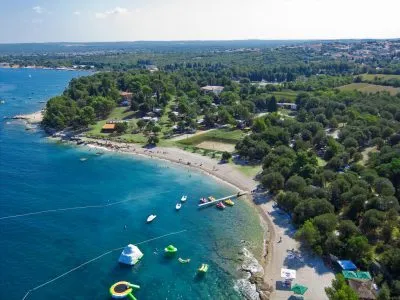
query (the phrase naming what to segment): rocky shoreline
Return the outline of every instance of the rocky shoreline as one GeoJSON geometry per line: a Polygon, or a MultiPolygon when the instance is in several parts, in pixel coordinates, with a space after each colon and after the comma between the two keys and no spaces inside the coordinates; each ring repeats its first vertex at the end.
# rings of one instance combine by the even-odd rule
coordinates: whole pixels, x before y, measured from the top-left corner
{"type": "Polygon", "coordinates": [[[241,260],[241,265],[239,269],[244,275],[242,279],[238,279],[235,286],[245,299],[250,300],[266,300],[270,299],[273,288],[264,281],[264,268],[258,261],[250,251],[245,248],[244,247],[240,253],[241,260]]]}

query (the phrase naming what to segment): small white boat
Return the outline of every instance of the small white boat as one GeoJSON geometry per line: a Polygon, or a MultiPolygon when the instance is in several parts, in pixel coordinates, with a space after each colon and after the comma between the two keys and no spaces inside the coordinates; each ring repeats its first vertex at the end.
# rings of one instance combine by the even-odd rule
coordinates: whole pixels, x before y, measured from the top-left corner
{"type": "Polygon", "coordinates": [[[153,221],[157,216],[155,215],[150,215],[147,219],[147,223],[149,223],[153,221]]]}
{"type": "Polygon", "coordinates": [[[176,210],[180,210],[181,208],[181,203],[177,203],[176,206],[176,210]]]}
{"type": "Polygon", "coordinates": [[[186,202],[187,198],[187,195],[183,195],[181,198],[182,203],[183,202],[186,202]]]}

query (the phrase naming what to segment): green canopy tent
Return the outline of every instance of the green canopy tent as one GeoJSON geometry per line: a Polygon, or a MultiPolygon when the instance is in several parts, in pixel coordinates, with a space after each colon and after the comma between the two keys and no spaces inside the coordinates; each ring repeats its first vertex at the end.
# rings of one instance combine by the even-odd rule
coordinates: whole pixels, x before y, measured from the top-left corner
{"type": "Polygon", "coordinates": [[[308,287],[302,285],[296,284],[290,289],[296,294],[299,295],[304,295],[305,293],[308,289],[308,287]]]}
{"type": "Polygon", "coordinates": [[[369,272],[357,271],[342,271],[342,273],[346,280],[347,279],[351,279],[366,280],[371,280],[372,278],[370,273],[369,272]]]}

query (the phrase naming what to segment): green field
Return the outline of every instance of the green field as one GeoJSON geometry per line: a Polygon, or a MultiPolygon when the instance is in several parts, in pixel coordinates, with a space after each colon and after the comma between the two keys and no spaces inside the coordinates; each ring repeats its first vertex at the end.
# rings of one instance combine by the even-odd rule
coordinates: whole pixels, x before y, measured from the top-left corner
{"type": "Polygon", "coordinates": [[[374,81],[375,79],[376,78],[384,80],[395,79],[399,79],[400,81],[400,75],[384,74],[361,74],[362,80],[369,81],[374,81]]]}
{"type": "Polygon", "coordinates": [[[272,94],[276,97],[278,101],[295,102],[296,96],[297,96],[297,92],[290,90],[284,90],[286,91],[272,92],[270,93],[272,94]]]}
{"type": "Polygon", "coordinates": [[[131,111],[126,107],[115,107],[106,120],[102,120],[91,126],[89,130],[86,134],[88,137],[99,138],[103,138],[107,137],[113,140],[118,141],[136,143],[146,143],[147,139],[142,133],[134,134],[131,133],[136,126],[137,119],[135,119],[135,113],[131,111]],[[107,133],[101,133],[102,128],[107,121],[108,120],[126,120],[129,125],[128,133],[120,135],[116,135],[107,133]]]}
{"type": "Polygon", "coordinates": [[[350,84],[339,87],[340,90],[345,91],[351,91],[356,90],[365,93],[374,93],[381,92],[385,91],[390,93],[391,95],[395,95],[400,92],[400,88],[393,88],[395,87],[377,85],[366,83],[354,83],[350,84]]]}
{"type": "Polygon", "coordinates": [[[243,131],[235,129],[216,129],[200,135],[194,136],[190,138],[178,141],[178,143],[185,145],[197,145],[205,141],[214,141],[224,143],[235,144],[244,137],[245,133],[243,131]]]}

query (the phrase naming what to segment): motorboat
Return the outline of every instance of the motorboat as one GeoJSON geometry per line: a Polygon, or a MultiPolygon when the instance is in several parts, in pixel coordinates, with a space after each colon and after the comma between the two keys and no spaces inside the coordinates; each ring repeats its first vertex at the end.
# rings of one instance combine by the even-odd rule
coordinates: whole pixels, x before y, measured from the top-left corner
{"type": "Polygon", "coordinates": [[[187,198],[187,195],[183,195],[181,198],[182,203],[183,202],[186,202],[187,198]]]}
{"type": "Polygon", "coordinates": [[[153,221],[157,216],[155,215],[150,215],[149,217],[148,215],[147,222],[148,223],[149,223],[153,221]]]}
{"type": "Polygon", "coordinates": [[[225,209],[225,205],[221,202],[220,202],[215,206],[220,209],[225,209]]]}
{"type": "Polygon", "coordinates": [[[233,206],[234,204],[234,202],[230,199],[228,199],[224,201],[225,204],[229,206],[233,206]]]}
{"type": "Polygon", "coordinates": [[[208,202],[206,198],[201,198],[200,201],[200,203],[207,203],[208,202]]]}
{"type": "Polygon", "coordinates": [[[180,204],[182,203],[177,203],[176,206],[176,210],[180,210],[182,205],[180,204]]]}
{"type": "Polygon", "coordinates": [[[208,199],[209,202],[216,200],[213,196],[209,196],[208,199]]]}

